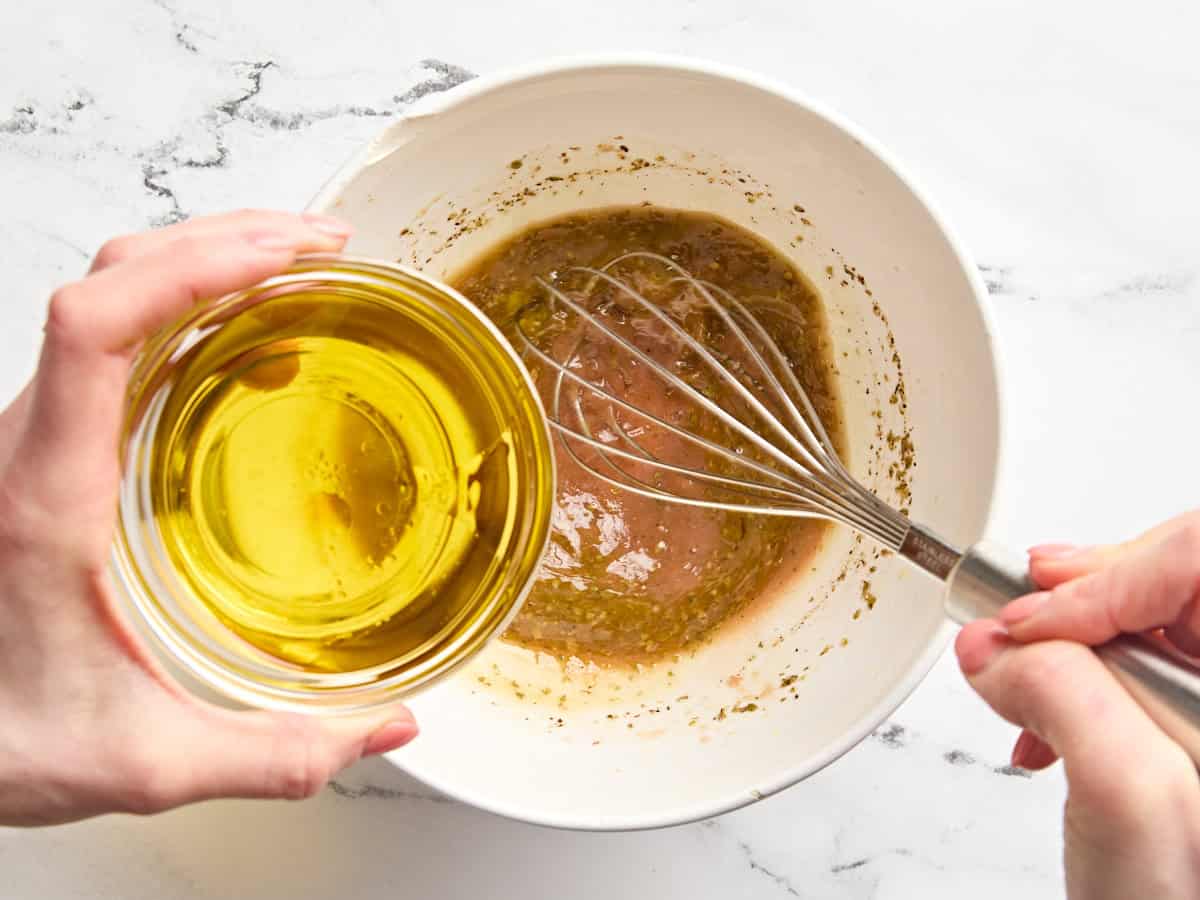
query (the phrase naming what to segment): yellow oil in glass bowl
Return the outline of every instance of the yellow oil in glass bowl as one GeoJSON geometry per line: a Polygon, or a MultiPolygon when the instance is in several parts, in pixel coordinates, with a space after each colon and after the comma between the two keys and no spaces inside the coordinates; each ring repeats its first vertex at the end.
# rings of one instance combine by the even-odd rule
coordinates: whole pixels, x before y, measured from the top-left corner
{"type": "Polygon", "coordinates": [[[246,292],[207,304],[151,342],[139,359],[131,384],[115,568],[137,614],[175,663],[230,696],[263,706],[357,708],[387,702],[453,669],[506,624],[526,592],[547,539],[553,492],[553,459],[544,417],[524,366],[489,321],[454,291],[400,267],[343,258],[306,258],[290,272],[246,292]]]}

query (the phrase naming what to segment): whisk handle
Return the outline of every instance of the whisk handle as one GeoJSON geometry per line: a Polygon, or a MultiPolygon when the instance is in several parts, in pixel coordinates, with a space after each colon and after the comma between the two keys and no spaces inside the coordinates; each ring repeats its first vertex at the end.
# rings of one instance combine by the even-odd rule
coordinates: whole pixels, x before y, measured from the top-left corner
{"type": "MultiPolygon", "coordinates": [[[[1196,764],[1200,767],[1200,670],[1181,657],[1166,644],[1152,635],[1125,634],[1093,649],[1125,688],[1165,733],[1182,746],[1196,764]]],[[[1028,575],[1026,558],[994,544],[983,542],[968,549],[946,578],[947,588],[946,609],[949,616],[960,624],[993,615],[1010,600],[1037,589],[1028,575]]]]}
{"type": "Polygon", "coordinates": [[[948,616],[961,625],[976,619],[994,617],[1011,600],[1037,590],[1029,575],[1027,557],[1016,553],[1003,546],[984,541],[971,546],[956,562],[945,577],[947,589],[945,603],[948,616]]]}

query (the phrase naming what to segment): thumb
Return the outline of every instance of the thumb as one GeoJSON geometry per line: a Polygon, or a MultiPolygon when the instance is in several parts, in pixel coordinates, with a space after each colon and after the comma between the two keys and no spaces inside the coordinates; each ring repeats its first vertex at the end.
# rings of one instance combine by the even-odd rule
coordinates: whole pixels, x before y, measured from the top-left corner
{"type": "Polygon", "coordinates": [[[1023,642],[1060,638],[1098,645],[1122,632],[1138,632],[1165,627],[1167,636],[1188,654],[1200,655],[1200,519],[1194,516],[1171,529],[1137,541],[1114,556],[1114,561],[1094,572],[1011,602],[1000,614],[1000,619],[1015,640],[1023,642]]]}
{"type": "Polygon", "coordinates": [[[12,458],[22,482],[36,491],[46,508],[57,511],[77,508],[81,498],[100,494],[108,507],[118,474],[117,447],[132,349],[142,340],[202,299],[217,296],[248,286],[285,268],[295,257],[295,247],[235,237],[183,238],[154,252],[114,266],[60,289],[51,300],[40,364],[33,383],[31,403],[25,433],[12,458]]]}
{"type": "Polygon", "coordinates": [[[232,711],[197,703],[194,715],[187,716],[186,733],[179,735],[186,756],[169,764],[177,779],[157,805],[168,807],[199,800],[230,797],[274,799],[304,799],[318,793],[333,775],[362,758],[395,750],[411,741],[419,731],[410,710],[400,706],[367,716],[327,717],[289,713],[232,711]]]}

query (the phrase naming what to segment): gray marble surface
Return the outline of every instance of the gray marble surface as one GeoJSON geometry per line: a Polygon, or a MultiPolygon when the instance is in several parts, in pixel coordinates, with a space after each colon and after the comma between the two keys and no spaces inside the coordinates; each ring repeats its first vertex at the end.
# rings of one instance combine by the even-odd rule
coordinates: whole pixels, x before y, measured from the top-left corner
{"type": "MultiPolygon", "coordinates": [[[[780,3],[763,0],[664,2],[393,3],[355,0],[305,7],[276,0],[64,0],[52,6],[9,0],[0,9],[0,238],[7,266],[0,332],[0,399],[13,395],[32,369],[46,297],[56,284],[79,276],[104,237],[238,205],[300,207],[351,151],[415,98],[482,72],[552,54],[638,49],[695,55],[750,67],[787,81],[857,120],[903,160],[960,230],[984,271],[995,302],[1010,410],[1003,487],[994,533],[1018,545],[1044,540],[1100,541],[1120,537],[1198,502],[1196,386],[1200,384],[1200,221],[1195,168],[1200,155],[1200,71],[1193,52],[1200,14],[1195,4],[1151,0],[1117,12],[1086,2],[780,3]]],[[[356,766],[316,799],[297,806],[219,801],[151,819],[111,818],[45,831],[0,831],[0,896],[18,898],[578,897],[1029,898],[1061,895],[1059,816],[1066,786],[1057,770],[1031,777],[1005,767],[1014,730],[989,715],[945,657],[891,721],[840,762],[784,794],[718,820],[651,833],[602,835],[555,832],[504,821],[445,800],[378,760],[356,766]]]]}

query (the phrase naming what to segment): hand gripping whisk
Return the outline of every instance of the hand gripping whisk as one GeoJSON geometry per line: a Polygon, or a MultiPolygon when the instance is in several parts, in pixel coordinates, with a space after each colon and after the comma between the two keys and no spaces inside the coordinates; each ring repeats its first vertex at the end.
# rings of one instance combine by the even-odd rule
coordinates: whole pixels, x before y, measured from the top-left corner
{"type": "MultiPolygon", "coordinates": [[[[518,312],[514,325],[524,348],[551,375],[546,412],[568,455],[590,474],[615,487],[647,497],[704,508],[769,515],[825,518],[856,529],[946,585],[946,613],[959,624],[996,613],[1007,601],[1035,590],[1023,559],[986,541],[961,551],[879,499],[849,473],[788,360],[754,312],[726,291],[696,277],[667,257],[641,252],[625,254],[599,269],[581,267],[538,282],[546,295],[518,312]],[[646,289],[673,288],[666,303],[646,299],[646,289]],[[657,383],[657,391],[646,391],[646,377],[657,383]],[[567,281],[583,285],[577,290],[564,288],[567,281]]],[[[1158,724],[1200,764],[1200,672],[1150,636],[1124,635],[1093,649],[1158,724]]]]}

